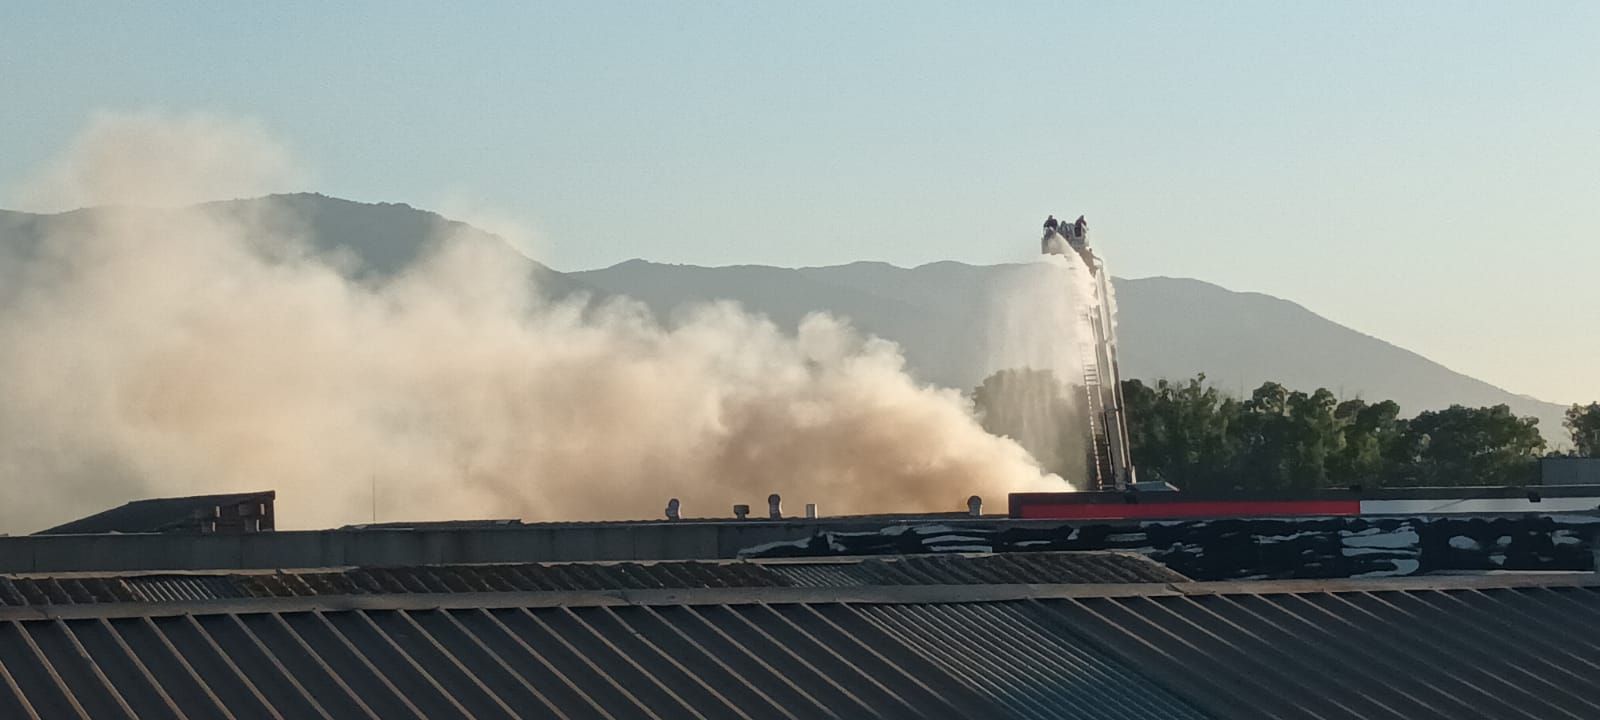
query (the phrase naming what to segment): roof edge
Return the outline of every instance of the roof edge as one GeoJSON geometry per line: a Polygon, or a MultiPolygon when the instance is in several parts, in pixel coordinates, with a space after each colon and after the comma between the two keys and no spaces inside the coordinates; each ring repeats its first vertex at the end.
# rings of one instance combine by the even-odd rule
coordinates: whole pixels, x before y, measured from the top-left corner
{"type": "Polygon", "coordinates": [[[1112,584],[870,586],[817,588],[785,587],[571,591],[429,593],[258,598],[152,603],[109,603],[0,607],[0,621],[143,617],[278,612],[314,612],[572,607],[834,603],[861,604],[938,604],[1057,599],[1139,597],[1187,597],[1211,595],[1252,595],[1402,591],[1441,591],[1528,588],[1600,588],[1600,573],[1382,578],[1359,580],[1306,580],[1112,584]]]}

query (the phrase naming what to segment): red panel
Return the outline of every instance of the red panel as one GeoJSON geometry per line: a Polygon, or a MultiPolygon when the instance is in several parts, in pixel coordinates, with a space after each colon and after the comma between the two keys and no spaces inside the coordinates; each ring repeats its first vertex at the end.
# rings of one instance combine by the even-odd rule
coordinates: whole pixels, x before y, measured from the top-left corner
{"type": "Polygon", "coordinates": [[[1094,503],[1088,504],[1054,503],[1023,504],[1020,509],[1020,518],[1045,519],[1123,519],[1262,516],[1352,516],[1360,514],[1360,500],[1308,500],[1304,501],[1231,501],[1163,502],[1134,504],[1120,503],[1094,503]]]}

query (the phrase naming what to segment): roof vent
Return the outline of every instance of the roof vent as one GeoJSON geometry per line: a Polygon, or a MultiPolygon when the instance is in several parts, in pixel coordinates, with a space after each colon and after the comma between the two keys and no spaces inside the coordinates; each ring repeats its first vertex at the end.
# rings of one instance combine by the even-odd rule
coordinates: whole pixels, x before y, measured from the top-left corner
{"type": "Polygon", "coordinates": [[[807,503],[805,507],[805,515],[807,519],[816,519],[818,516],[818,507],[816,503],[807,503]]]}
{"type": "Polygon", "coordinates": [[[781,500],[781,495],[774,493],[768,496],[769,518],[775,520],[782,519],[781,500]]]}
{"type": "Polygon", "coordinates": [[[750,506],[747,504],[735,504],[733,507],[733,513],[736,518],[741,520],[746,519],[750,511],[750,506]]]}
{"type": "Polygon", "coordinates": [[[982,513],[982,508],[983,502],[981,497],[977,495],[971,495],[967,501],[967,506],[968,514],[973,517],[980,517],[982,513]]]}
{"type": "Polygon", "coordinates": [[[679,520],[681,504],[678,498],[670,498],[666,506],[665,511],[667,519],[672,520],[679,520]]]}

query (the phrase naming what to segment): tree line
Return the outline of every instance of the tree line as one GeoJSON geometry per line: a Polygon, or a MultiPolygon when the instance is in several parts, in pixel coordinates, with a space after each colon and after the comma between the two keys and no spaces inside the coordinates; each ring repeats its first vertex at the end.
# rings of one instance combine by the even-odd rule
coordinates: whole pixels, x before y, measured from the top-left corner
{"type": "MultiPolygon", "coordinates": [[[[1324,387],[1311,392],[1292,390],[1276,382],[1266,382],[1242,399],[1219,390],[1202,375],[1182,381],[1123,381],[1131,453],[1141,481],[1164,481],[1185,490],[1304,490],[1345,487],[1492,485],[1522,485],[1538,481],[1538,460],[1548,452],[1536,418],[1517,416],[1508,406],[1476,407],[1453,406],[1402,417],[1399,405],[1389,400],[1341,399],[1324,387]]],[[[1084,442],[1063,437],[1045,443],[1044,425],[1065,436],[1082,436],[1084,421],[1064,422],[1060,418],[1085,418],[1080,392],[1059,384],[1047,370],[1006,370],[991,376],[972,393],[975,406],[987,430],[1018,439],[1046,468],[1069,478],[1084,478],[1084,442]],[[1018,407],[1015,398],[1030,397],[1028,407],[1018,407]]],[[[1563,424],[1572,437],[1573,455],[1600,456],[1600,403],[1572,406],[1563,424]]]]}

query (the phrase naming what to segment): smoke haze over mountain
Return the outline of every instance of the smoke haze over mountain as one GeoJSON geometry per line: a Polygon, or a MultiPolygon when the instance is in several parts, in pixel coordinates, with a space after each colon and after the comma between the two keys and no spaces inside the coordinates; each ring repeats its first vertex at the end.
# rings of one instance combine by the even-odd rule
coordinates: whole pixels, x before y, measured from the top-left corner
{"type": "Polygon", "coordinates": [[[252,122],[200,113],[177,115],[145,113],[97,113],[58,158],[39,169],[25,185],[18,202],[24,209],[54,212],[99,205],[138,207],[177,207],[216,199],[258,196],[297,187],[307,175],[294,162],[286,145],[252,122]]]}
{"type": "MultiPolygon", "coordinates": [[[[1518,395],[1452,369],[1404,347],[1339,324],[1289,300],[1252,292],[1233,291],[1198,279],[1157,277],[1113,280],[1122,376],[1152,382],[1160,378],[1187,379],[1200,372],[1228,392],[1243,396],[1263,382],[1275,381],[1297,389],[1329,388],[1345,398],[1394,399],[1409,413],[1459,404],[1476,407],[1506,403],[1518,414],[1539,417],[1541,429],[1555,447],[1565,441],[1561,421],[1565,406],[1518,395]]],[[[946,261],[906,269],[878,262],[792,269],[761,266],[702,267],[631,261],[604,269],[566,274],[572,281],[605,291],[626,293],[646,301],[664,317],[677,307],[714,298],[738,299],[742,306],[792,327],[803,313],[820,310],[852,319],[861,330],[898,342],[917,377],[942,385],[969,389],[988,376],[993,332],[986,299],[1001,296],[1030,265],[976,266],[946,261]]]]}
{"type": "MultiPolygon", "coordinates": [[[[547,299],[532,286],[527,264],[505,262],[504,249],[464,233],[433,238],[420,259],[389,275],[353,279],[325,257],[286,204],[266,203],[243,215],[213,206],[175,210],[116,208],[58,216],[36,243],[0,243],[0,442],[0,529],[33,529],[136,497],[277,488],[283,526],[314,527],[366,520],[376,484],[380,519],[499,517],[600,519],[657,516],[668,497],[683,498],[686,514],[722,515],[731,502],[759,502],[769,491],[834,512],[954,510],[972,493],[999,498],[1009,491],[1062,489],[1016,443],[982,432],[958,392],[919,385],[905,372],[898,348],[825,315],[808,315],[793,334],[728,302],[692,307],[665,324],[633,300],[547,299]]],[[[62,159],[44,171],[28,197],[37,206],[181,203],[202,192],[249,193],[298,174],[280,146],[254,128],[221,120],[146,116],[98,118],[62,159]]]]}

